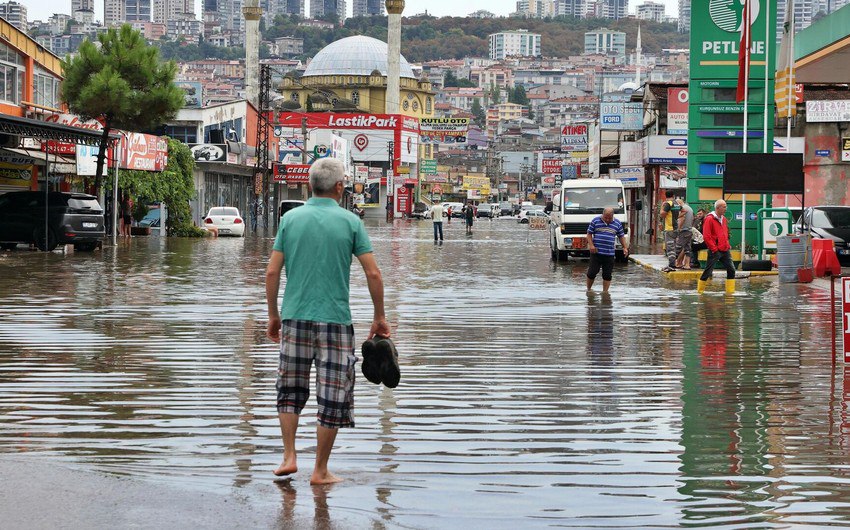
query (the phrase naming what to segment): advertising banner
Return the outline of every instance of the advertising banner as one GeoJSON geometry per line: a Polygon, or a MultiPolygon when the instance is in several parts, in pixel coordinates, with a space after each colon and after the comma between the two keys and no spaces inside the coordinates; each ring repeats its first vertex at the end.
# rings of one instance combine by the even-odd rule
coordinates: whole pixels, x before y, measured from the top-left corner
{"type": "Polygon", "coordinates": [[[806,121],[810,123],[817,122],[846,122],[850,121],[850,100],[819,100],[811,101],[806,101],[806,121]]]}
{"type": "Polygon", "coordinates": [[[348,141],[343,137],[332,134],[330,142],[331,142],[331,158],[337,159],[343,164],[346,177],[352,174],[351,159],[349,153],[348,141]]]}
{"type": "Polygon", "coordinates": [[[462,190],[480,190],[484,195],[489,195],[490,189],[490,180],[488,177],[470,176],[463,176],[462,190]]]}
{"type": "Polygon", "coordinates": [[[76,151],[76,144],[49,140],[41,143],[41,151],[51,154],[66,155],[74,155],[76,151]]]}
{"type": "Polygon", "coordinates": [[[689,95],[688,88],[668,88],[668,94],[667,113],[668,111],[667,132],[672,135],[678,134],[687,135],[688,131],[688,101],[689,95]]]}
{"type": "Polygon", "coordinates": [[[310,165],[294,164],[290,165],[274,164],[273,171],[273,178],[274,182],[291,184],[306,183],[309,181],[309,173],[310,165]]]}
{"type": "Polygon", "coordinates": [[[844,276],[841,280],[842,304],[842,326],[843,350],[845,363],[850,363],[850,278],[844,276]]]}
{"type": "Polygon", "coordinates": [[[565,152],[578,151],[588,151],[588,128],[586,124],[565,125],[561,131],[561,151],[565,152]]]}
{"type": "Polygon", "coordinates": [[[645,188],[645,175],[643,167],[621,167],[619,168],[611,168],[609,171],[609,176],[622,181],[624,188],[645,188]]]}
{"type": "Polygon", "coordinates": [[[465,145],[467,142],[469,123],[469,118],[420,118],[419,129],[420,142],[423,144],[458,144],[465,145]]]}
{"type": "Polygon", "coordinates": [[[659,169],[659,188],[664,189],[682,189],[687,187],[687,172],[685,167],[679,166],[661,166],[659,169]]]}
{"type": "Polygon", "coordinates": [[[562,165],[561,170],[561,176],[563,180],[573,179],[577,179],[581,173],[580,168],[580,164],[571,163],[562,165]]]}
{"type": "Polygon", "coordinates": [[[644,164],[643,149],[643,145],[638,142],[620,142],[620,162],[621,166],[638,166],[644,164]]]}
{"type": "Polygon", "coordinates": [[[841,140],[841,146],[842,161],[850,161],[850,138],[842,137],[841,140]]]}
{"type": "Polygon", "coordinates": [[[640,102],[604,102],[600,104],[600,119],[601,129],[606,130],[627,130],[638,131],[643,129],[643,104],[640,102]]]}
{"type": "Polygon", "coordinates": [[[429,175],[433,175],[437,173],[437,161],[434,159],[422,159],[420,162],[420,172],[429,175]]]}
{"type": "Polygon", "coordinates": [[[126,142],[123,142],[122,159],[120,166],[123,169],[146,171],[162,171],[166,168],[168,156],[168,145],[165,139],[157,136],[139,133],[127,133],[126,142]]]}
{"type": "Polygon", "coordinates": [[[99,146],[92,146],[81,144],[76,145],[76,171],[78,176],[96,176],[97,157],[99,150],[99,146]]]}
{"type": "Polygon", "coordinates": [[[175,82],[176,86],[184,91],[184,108],[201,108],[203,105],[203,84],[199,82],[178,81],[180,82],[175,82]]]}
{"type": "Polygon", "coordinates": [[[647,138],[647,156],[646,163],[651,164],[679,164],[686,165],[688,153],[688,140],[686,136],[652,135],[647,138]]]}
{"type": "Polygon", "coordinates": [[[540,171],[545,174],[560,174],[563,161],[560,159],[549,158],[547,159],[540,159],[541,164],[540,171]]]}
{"type": "MultiPolygon", "coordinates": [[[[743,2],[724,0],[710,0],[693,4],[691,11],[691,27],[700,29],[691,33],[691,42],[690,75],[691,79],[738,79],[738,58],[742,32],[743,2]]],[[[775,34],[776,24],[769,24],[771,36],[766,36],[765,19],[768,15],[772,23],[777,17],[776,0],[749,0],[749,21],[751,37],[750,69],[749,74],[751,80],[758,79],[764,80],[766,54],[770,43],[770,64],[769,73],[773,76],[775,57],[775,34]],[[769,16],[766,8],[767,1],[771,4],[769,16]]]]}

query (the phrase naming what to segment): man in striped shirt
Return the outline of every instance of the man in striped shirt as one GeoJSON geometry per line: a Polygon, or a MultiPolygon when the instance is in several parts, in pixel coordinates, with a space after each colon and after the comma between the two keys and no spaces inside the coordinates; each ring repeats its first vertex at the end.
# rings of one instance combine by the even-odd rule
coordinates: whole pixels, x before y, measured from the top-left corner
{"type": "Polygon", "coordinates": [[[609,207],[604,209],[602,215],[597,217],[592,220],[587,230],[587,240],[590,253],[590,264],[587,274],[587,291],[591,290],[595,279],[601,268],[603,279],[603,292],[607,292],[611,283],[615,254],[615,242],[619,237],[623,250],[624,256],[628,256],[629,251],[624,229],[620,221],[614,218],[614,209],[609,207]]]}

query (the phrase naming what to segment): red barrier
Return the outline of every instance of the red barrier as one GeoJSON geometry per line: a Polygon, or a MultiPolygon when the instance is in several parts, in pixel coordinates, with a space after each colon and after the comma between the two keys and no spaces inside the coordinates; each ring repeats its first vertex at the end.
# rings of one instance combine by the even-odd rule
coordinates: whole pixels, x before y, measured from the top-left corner
{"type": "Polygon", "coordinates": [[[814,238],[812,240],[812,247],[813,267],[815,276],[820,277],[824,277],[828,273],[833,276],[837,276],[841,274],[841,267],[836,255],[833,240],[814,238]]]}

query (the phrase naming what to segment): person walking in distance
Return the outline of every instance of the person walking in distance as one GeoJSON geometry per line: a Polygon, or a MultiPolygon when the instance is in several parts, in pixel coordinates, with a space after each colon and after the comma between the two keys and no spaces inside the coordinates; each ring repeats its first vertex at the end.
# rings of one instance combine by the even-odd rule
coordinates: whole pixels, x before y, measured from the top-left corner
{"type": "Polygon", "coordinates": [[[680,208],[680,211],[677,224],[676,252],[677,256],[676,261],[676,267],[687,270],[691,270],[691,247],[693,238],[692,229],[694,222],[694,210],[681,198],[677,198],[676,202],[680,208]]]}
{"type": "Polygon", "coordinates": [[[728,221],[724,216],[727,206],[724,200],[716,200],[714,210],[706,216],[703,223],[703,236],[709,252],[706,267],[698,281],[697,290],[700,293],[704,292],[707,281],[711,278],[715,264],[719,262],[725,266],[727,273],[725,288],[727,293],[732,294],[735,290],[735,268],[731,257],[729,237],[729,230],[728,221]]]}
{"type": "Polygon", "coordinates": [[[443,242],[443,221],[444,209],[442,205],[438,203],[432,205],[430,212],[432,219],[434,235],[434,241],[437,242],[439,232],[439,241],[443,242]]]}
{"type": "Polygon", "coordinates": [[[629,250],[623,226],[614,216],[614,209],[609,207],[603,210],[603,214],[592,220],[587,230],[587,242],[590,253],[590,263],[587,273],[587,291],[591,290],[595,279],[601,268],[603,279],[603,292],[608,292],[612,277],[613,267],[616,253],[615,248],[616,239],[619,238],[623,250],[624,256],[628,256],[629,250]]]}
{"type": "Polygon", "coordinates": [[[361,220],[354,214],[339,206],[344,190],[344,166],[339,160],[325,158],[314,163],[309,170],[309,182],[314,196],[304,205],[289,212],[282,219],[266,271],[266,294],[269,319],[266,336],[280,344],[279,368],[276,382],[278,415],[284,446],[283,462],[273,473],[279,477],[297,472],[296,435],[300,414],[309,396],[311,364],[316,367],[317,425],[317,442],[315,463],[310,484],[329,484],[342,480],[328,471],[328,462],[339,427],[354,427],[353,406],[356,355],[349,301],[349,281],[352,256],[357,258],[364,271],[374,310],[369,336],[390,337],[390,328],[384,313],[384,291],[381,273],[374,257],[371,243],[361,220]],[[277,307],[281,272],[285,265],[286,282],[282,304],[277,307]]]}

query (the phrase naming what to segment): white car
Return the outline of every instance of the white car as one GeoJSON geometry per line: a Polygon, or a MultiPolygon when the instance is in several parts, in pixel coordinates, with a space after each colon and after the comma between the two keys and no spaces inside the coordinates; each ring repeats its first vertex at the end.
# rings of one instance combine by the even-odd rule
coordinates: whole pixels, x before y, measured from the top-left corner
{"type": "Polygon", "coordinates": [[[239,237],[244,237],[245,223],[236,207],[214,207],[210,209],[204,220],[205,227],[211,227],[217,230],[218,235],[231,235],[239,237]]]}
{"type": "Polygon", "coordinates": [[[523,224],[529,223],[529,217],[539,217],[548,218],[548,214],[545,213],[543,209],[532,208],[534,209],[521,210],[518,216],[518,223],[523,224]]]}

